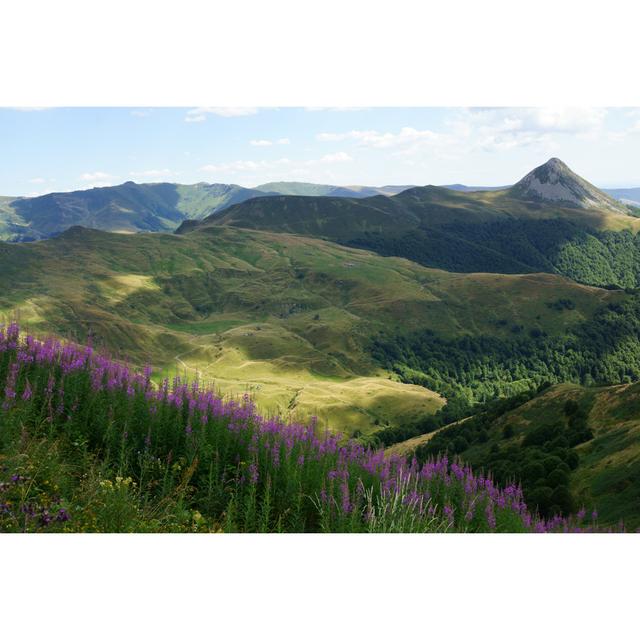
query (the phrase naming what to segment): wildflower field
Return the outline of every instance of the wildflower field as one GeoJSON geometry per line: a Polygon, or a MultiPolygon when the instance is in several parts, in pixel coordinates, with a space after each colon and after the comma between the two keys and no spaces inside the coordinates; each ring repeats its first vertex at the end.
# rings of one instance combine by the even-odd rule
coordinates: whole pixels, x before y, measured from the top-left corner
{"type": "Polygon", "coordinates": [[[64,344],[55,339],[38,340],[11,324],[0,331],[0,532],[566,532],[599,531],[595,512],[543,519],[528,510],[518,485],[497,486],[492,479],[443,456],[424,463],[372,449],[334,433],[321,433],[315,423],[298,424],[260,415],[248,396],[238,399],[223,399],[210,388],[176,378],[153,385],[150,366],[139,372],[86,346],[64,344]]]}

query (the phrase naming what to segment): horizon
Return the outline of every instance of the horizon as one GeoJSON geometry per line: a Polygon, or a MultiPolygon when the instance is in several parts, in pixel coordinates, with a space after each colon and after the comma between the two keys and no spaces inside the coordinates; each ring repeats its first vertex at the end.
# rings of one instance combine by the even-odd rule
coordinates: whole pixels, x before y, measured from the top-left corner
{"type": "Polygon", "coordinates": [[[88,108],[0,109],[0,133],[5,143],[5,153],[0,161],[0,195],[8,197],[33,197],[127,183],[233,184],[248,188],[271,182],[302,182],[340,186],[439,185],[461,184],[480,187],[509,186],[552,157],[560,157],[571,169],[601,189],[640,187],[640,171],[633,159],[640,136],[640,109],[631,108],[362,108],[156,108],[88,108]]]}

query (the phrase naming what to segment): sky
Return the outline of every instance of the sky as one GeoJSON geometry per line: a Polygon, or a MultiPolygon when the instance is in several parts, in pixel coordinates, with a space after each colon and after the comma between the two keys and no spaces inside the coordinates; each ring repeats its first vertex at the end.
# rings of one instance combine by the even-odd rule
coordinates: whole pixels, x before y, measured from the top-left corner
{"type": "Polygon", "coordinates": [[[122,108],[0,109],[0,196],[25,196],[119,184],[124,182],[233,183],[249,187],[272,181],[301,181],[342,185],[416,185],[461,183],[474,186],[496,186],[514,183],[532,169],[555,155],[567,163],[574,171],[599,187],[640,186],[640,108],[321,108],[122,108]]]}

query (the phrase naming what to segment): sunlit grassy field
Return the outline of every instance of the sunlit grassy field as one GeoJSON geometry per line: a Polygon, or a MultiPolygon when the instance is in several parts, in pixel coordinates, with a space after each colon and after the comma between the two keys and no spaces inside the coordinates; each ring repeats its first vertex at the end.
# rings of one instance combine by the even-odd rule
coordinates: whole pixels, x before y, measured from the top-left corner
{"type": "Polygon", "coordinates": [[[91,336],[95,344],[136,363],[155,362],[164,373],[184,372],[216,384],[221,391],[238,394],[249,391],[264,410],[304,417],[314,413],[333,430],[367,433],[378,428],[409,422],[442,406],[444,400],[423,387],[401,384],[393,373],[381,370],[367,353],[367,340],[381,330],[400,332],[428,327],[443,335],[489,334],[508,335],[513,325],[540,329],[552,334],[591,316],[598,307],[622,294],[588,287],[551,275],[458,274],[425,268],[404,259],[385,257],[311,238],[218,226],[184,235],[150,234],[126,236],[75,227],[57,238],[27,245],[0,245],[0,314],[42,335],[50,333],[81,341],[91,336]],[[561,313],[549,306],[559,298],[571,298],[576,308],[561,313]]]}

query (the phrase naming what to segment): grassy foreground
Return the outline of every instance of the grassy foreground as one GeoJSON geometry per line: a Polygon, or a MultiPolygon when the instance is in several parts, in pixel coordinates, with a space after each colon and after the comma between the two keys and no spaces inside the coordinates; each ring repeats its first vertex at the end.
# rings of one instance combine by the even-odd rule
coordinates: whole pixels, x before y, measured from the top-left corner
{"type": "Polygon", "coordinates": [[[86,347],[22,336],[14,323],[0,333],[0,532],[79,531],[147,532],[180,531],[261,532],[541,532],[596,531],[595,514],[541,519],[527,510],[519,486],[497,487],[492,480],[443,457],[421,465],[400,456],[388,456],[332,434],[318,435],[314,422],[305,426],[259,415],[248,398],[225,401],[208,389],[176,379],[152,386],[149,366],[141,374],[86,347]]]}

